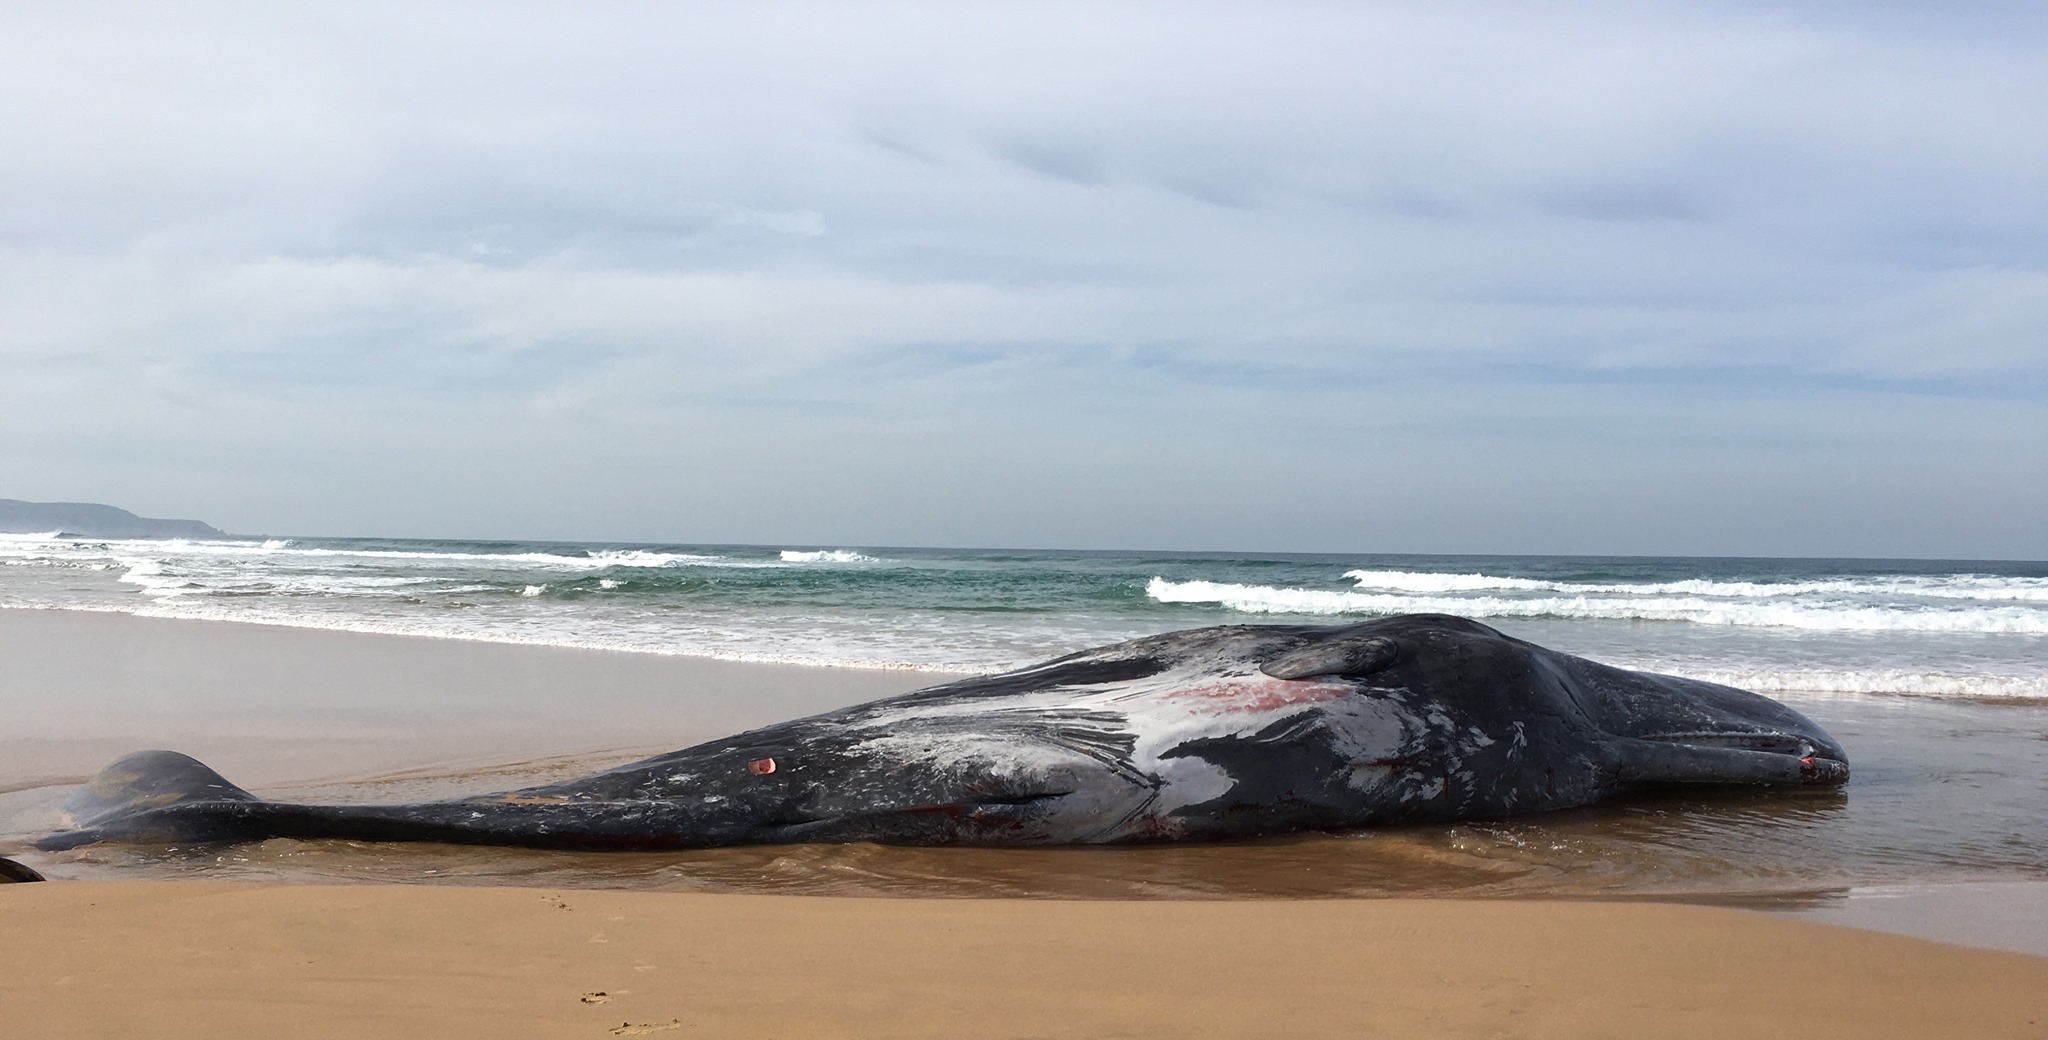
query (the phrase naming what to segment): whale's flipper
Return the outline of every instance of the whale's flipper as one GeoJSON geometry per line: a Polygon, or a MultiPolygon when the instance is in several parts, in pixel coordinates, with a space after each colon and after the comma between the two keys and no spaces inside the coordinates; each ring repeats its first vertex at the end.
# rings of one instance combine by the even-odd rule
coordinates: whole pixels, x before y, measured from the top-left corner
{"type": "Polygon", "coordinates": [[[160,812],[178,806],[231,807],[262,804],[260,800],[192,757],[171,751],[155,750],[129,754],[109,765],[69,798],[65,807],[76,829],[48,836],[37,845],[48,851],[97,842],[116,833],[130,840],[191,841],[219,840],[193,822],[206,819],[208,814],[160,812]]]}
{"type": "Polygon", "coordinates": [[[1398,655],[1398,647],[1392,640],[1376,636],[1354,636],[1317,642],[1286,653],[1261,665],[1261,671],[1272,677],[1285,680],[1304,679],[1327,675],[1362,677],[1376,672],[1392,663],[1398,655]]]}
{"type": "Polygon", "coordinates": [[[0,884],[19,882],[40,882],[46,880],[41,874],[27,866],[0,856],[0,884]]]}

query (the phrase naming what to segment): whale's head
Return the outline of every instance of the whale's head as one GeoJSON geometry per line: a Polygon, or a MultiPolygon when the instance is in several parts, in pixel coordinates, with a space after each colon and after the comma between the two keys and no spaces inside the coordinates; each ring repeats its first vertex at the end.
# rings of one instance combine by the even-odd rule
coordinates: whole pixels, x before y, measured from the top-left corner
{"type": "Polygon", "coordinates": [[[1563,655],[1553,655],[1569,680],[1563,686],[1589,720],[1610,737],[1624,779],[1636,782],[1705,782],[1840,785],[1849,779],[1848,757],[1839,743],[1816,723],[1790,707],[1761,695],[1704,681],[1622,669],[1563,655]]]}
{"type": "Polygon", "coordinates": [[[1613,667],[1526,643],[1468,619],[1439,615],[1409,615],[1337,627],[1295,630],[1302,636],[1292,647],[1260,665],[1266,674],[1291,680],[1338,674],[1413,690],[1452,715],[1523,721],[1529,728],[1570,735],[1573,743],[1596,749],[1602,765],[1624,784],[1691,783],[1838,785],[1849,779],[1848,757],[1838,742],[1817,724],[1790,707],[1758,694],[1703,681],[1613,667]]]}

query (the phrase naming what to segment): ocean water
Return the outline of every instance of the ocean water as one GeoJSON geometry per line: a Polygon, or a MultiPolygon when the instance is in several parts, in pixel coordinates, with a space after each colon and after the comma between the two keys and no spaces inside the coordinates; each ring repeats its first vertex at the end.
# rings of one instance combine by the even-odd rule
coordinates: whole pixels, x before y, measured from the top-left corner
{"type": "Polygon", "coordinates": [[[639,545],[312,538],[223,541],[115,541],[0,534],[0,607],[55,607],[414,635],[867,668],[980,671],[1005,669],[1093,645],[1176,628],[1232,623],[1339,621],[1413,612],[1446,612],[1484,620],[1514,635],[1611,663],[1695,677],[1769,693],[1880,695],[2019,701],[2048,698],[2048,562],[1254,554],[968,550],[826,546],[639,545]]]}

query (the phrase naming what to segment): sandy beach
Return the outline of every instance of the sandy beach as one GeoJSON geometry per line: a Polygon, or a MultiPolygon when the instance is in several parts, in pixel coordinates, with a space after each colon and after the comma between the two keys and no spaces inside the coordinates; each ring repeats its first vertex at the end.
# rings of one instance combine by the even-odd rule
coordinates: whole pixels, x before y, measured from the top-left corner
{"type": "Polygon", "coordinates": [[[143,747],[168,747],[192,753],[252,785],[306,784],[429,767],[508,763],[553,756],[625,758],[679,747],[739,730],[909,690],[950,678],[943,673],[798,667],[649,654],[621,653],[56,610],[0,610],[0,766],[0,792],[89,775],[112,758],[143,747]]]}
{"type": "Polygon", "coordinates": [[[1764,3],[457,3],[0,4],[0,1040],[719,1038],[1614,1040],[2048,1038],[2048,113],[2048,4],[1764,3]]]}
{"type": "Polygon", "coordinates": [[[2048,959],[1967,949],[1718,909],[1678,906],[1439,901],[1141,902],[838,899],[517,889],[57,883],[0,888],[9,941],[0,948],[0,1003],[11,1031],[25,1036],[592,1037],[634,1035],[856,1037],[1729,1037],[2034,1037],[2048,1035],[2048,959]]]}
{"type": "MultiPolygon", "coordinates": [[[[932,673],[823,669],[55,611],[1,610],[0,848],[51,875],[51,884],[1,886],[0,1012],[27,1036],[380,1035],[403,1029],[450,1037],[779,1034],[806,1036],[1624,1036],[1719,1036],[1794,1031],[1813,1036],[2048,1036],[2048,959],[1800,921],[1794,915],[2038,953],[2043,887],[2024,883],[1886,891],[1881,898],[1760,878],[1757,891],[1696,898],[1793,912],[1592,900],[1444,898],[1471,894],[1628,894],[1614,880],[1656,868],[1624,857],[1593,885],[1552,876],[1533,886],[1456,850],[1470,837],[1442,830],[1192,848],[1097,850],[905,850],[855,846],[710,850],[685,856],[586,854],[276,841],[226,850],[93,850],[53,856],[27,849],[64,789],[118,753],[153,745],[194,751],[266,795],[326,800],[436,797],[577,772],[766,722],[939,682],[932,673]],[[1407,892],[1435,898],[1327,898],[1407,892]]],[[[1840,809],[1825,805],[1759,824],[1756,805],[1705,806],[1720,826],[1808,826],[1840,809]]],[[[1560,822],[1587,843],[1625,817],[1560,822]]],[[[1699,836],[1654,828],[1629,838],[1638,845],[1699,836]]]]}

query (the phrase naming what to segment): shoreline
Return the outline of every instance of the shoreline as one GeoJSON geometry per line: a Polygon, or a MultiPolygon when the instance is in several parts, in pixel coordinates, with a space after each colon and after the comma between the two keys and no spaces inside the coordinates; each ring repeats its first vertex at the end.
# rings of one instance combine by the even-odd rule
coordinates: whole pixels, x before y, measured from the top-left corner
{"type": "Polygon", "coordinates": [[[230,625],[371,637],[646,656],[736,664],[859,672],[903,673],[937,677],[937,681],[992,672],[988,671],[966,671],[910,662],[876,661],[816,661],[693,650],[669,650],[637,644],[612,645],[556,639],[524,639],[493,632],[430,631],[354,620],[341,623],[314,624],[263,617],[182,617],[147,612],[147,602],[138,607],[78,604],[0,603],[0,612],[55,612],[69,614],[124,616],[141,620],[216,625],[230,625]]]}
{"type": "Polygon", "coordinates": [[[384,634],[60,609],[0,609],[0,774],[0,790],[89,776],[119,754],[153,746],[193,753],[245,784],[264,787],[372,777],[419,768],[680,747],[753,727],[950,681],[954,674],[725,661],[712,658],[384,634]]]}
{"type": "MultiPolygon", "coordinates": [[[[501,789],[581,774],[751,727],[946,681],[951,675],[842,669],[57,610],[0,611],[0,688],[0,854],[13,855],[48,823],[64,783],[76,783],[120,754],[150,746],[188,751],[265,796],[313,801],[411,801],[501,789]]],[[[1772,800],[1743,793],[1660,799],[1508,823],[1295,837],[1228,845],[1036,850],[936,850],[858,846],[722,849],[671,856],[545,853],[436,846],[366,848],[340,843],[271,842],[221,851],[98,850],[62,859],[31,853],[25,861],[59,881],[186,878],[367,885],[433,878],[436,889],[545,883],[579,891],[751,892],[858,897],[1153,901],[1474,899],[1505,904],[1544,900],[1745,906],[1905,934],[2048,954],[2048,885],[2038,869],[1957,870],[1935,878],[1808,875],[1785,858],[1804,849],[1767,847],[1726,868],[1697,850],[1732,833],[1791,827],[1815,834],[1866,801],[1882,807],[1919,782],[1920,766],[1910,759],[1865,770],[1849,798],[1772,800]],[[1567,848],[1561,859],[1529,850],[1567,848]]],[[[1923,749],[1899,736],[1934,722],[1970,722],[1968,770],[1981,768],[1983,741],[2034,710],[1889,702],[1849,719],[1842,735],[1879,757],[1923,749]]]]}
{"type": "Polygon", "coordinates": [[[2041,1037],[2048,1034],[2048,958],[1972,949],[1727,909],[1651,904],[1403,900],[1164,902],[848,899],[503,888],[113,882],[0,886],[10,942],[0,945],[0,1002],[11,1025],[32,1035],[147,1035],[156,1037],[429,1035],[454,1038],[784,1035],[827,1037],[1635,1036],[1720,1037],[1736,1035],[2041,1037]]]}

